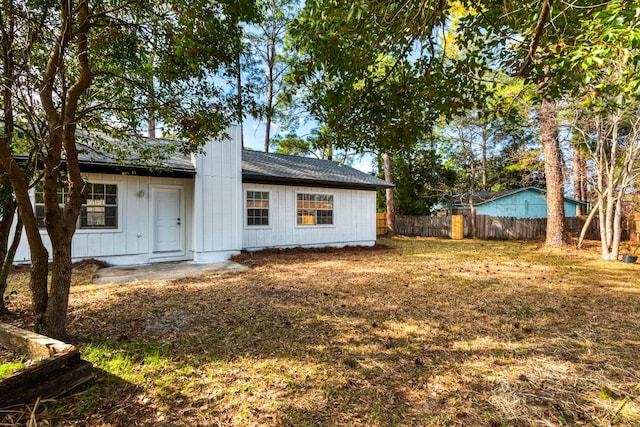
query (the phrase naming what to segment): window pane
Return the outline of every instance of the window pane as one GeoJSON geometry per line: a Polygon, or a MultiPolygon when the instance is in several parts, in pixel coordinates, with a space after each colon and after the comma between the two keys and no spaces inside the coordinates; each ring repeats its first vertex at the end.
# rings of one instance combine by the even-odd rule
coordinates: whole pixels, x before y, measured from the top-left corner
{"type": "Polygon", "coordinates": [[[247,225],[252,226],[269,225],[269,192],[251,191],[247,191],[246,195],[247,217],[247,225]]]}
{"type": "Polygon", "coordinates": [[[117,215],[118,211],[117,204],[117,184],[97,184],[87,183],[87,199],[85,204],[81,207],[80,222],[80,228],[117,228],[117,215]]]}
{"type": "Polygon", "coordinates": [[[38,227],[43,228],[45,227],[44,222],[44,206],[42,205],[35,205],[35,211],[38,227]]]}
{"type": "Polygon", "coordinates": [[[310,194],[302,193],[297,195],[297,225],[329,225],[333,224],[333,195],[327,194],[310,194]]]}

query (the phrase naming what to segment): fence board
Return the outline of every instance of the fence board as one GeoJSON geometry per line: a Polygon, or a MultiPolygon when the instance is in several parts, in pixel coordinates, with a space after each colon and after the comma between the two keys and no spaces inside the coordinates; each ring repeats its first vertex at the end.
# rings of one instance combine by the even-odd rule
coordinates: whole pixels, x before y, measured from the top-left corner
{"type": "Polygon", "coordinates": [[[376,235],[379,236],[385,235],[387,232],[386,217],[386,213],[376,213],[376,235]]]}

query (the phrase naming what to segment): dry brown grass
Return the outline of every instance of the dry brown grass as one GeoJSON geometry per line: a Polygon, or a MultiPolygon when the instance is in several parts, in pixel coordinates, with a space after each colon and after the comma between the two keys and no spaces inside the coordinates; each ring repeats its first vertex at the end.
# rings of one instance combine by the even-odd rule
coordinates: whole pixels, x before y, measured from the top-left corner
{"type": "Polygon", "coordinates": [[[95,384],[73,395],[45,405],[36,413],[41,425],[153,425],[188,426],[200,425],[379,426],[399,425],[414,426],[520,426],[593,425],[640,426],[640,266],[598,261],[596,252],[573,250],[551,251],[526,243],[394,238],[381,241],[389,248],[316,251],[295,250],[243,255],[237,259],[253,268],[248,272],[160,282],[138,282],[127,285],[74,285],[69,326],[84,354],[100,371],[95,384]]]}

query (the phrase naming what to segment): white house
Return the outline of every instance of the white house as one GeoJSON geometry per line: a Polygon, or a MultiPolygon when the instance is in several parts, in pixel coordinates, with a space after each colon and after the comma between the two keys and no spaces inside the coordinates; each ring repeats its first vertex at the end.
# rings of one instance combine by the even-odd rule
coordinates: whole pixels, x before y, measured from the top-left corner
{"type": "MultiPolygon", "coordinates": [[[[82,210],[73,242],[73,259],[96,258],[117,265],[186,260],[198,262],[212,262],[225,260],[244,249],[255,250],[272,247],[374,245],[376,237],[375,202],[377,188],[388,187],[384,181],[349,167],[330,161],[241,150],[239,142],[239,128],[233,127],[229,129],[230,138],[221,142],[210,141],[204,148],[205,154],[186,157],[175,155],[160,170],[143,166],[119,166],[106,156],[89,150],[80,156],[81,167],[89,186],[87,201],[82,210]]],[[[27,241],[23,238],[15,258],[15,262],[26,262],[30,259],[27,241]]],[[[33,199],[37,215],[41,217],[44,211],[40,192],[35,191],[33,199]]],[[[49,246],[45,228],[41,233],[49,246]]]]}

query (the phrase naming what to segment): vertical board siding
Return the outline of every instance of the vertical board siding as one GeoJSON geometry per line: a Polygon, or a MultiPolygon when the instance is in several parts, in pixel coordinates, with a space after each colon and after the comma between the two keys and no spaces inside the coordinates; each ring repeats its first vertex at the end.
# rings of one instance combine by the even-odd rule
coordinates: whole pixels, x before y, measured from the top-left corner
{"type": "MultiPolygon", "coordinates": [[[[464,216],[464,237],[473,237],[481,239],[497,239],[540,240],[545,239],[547,219],[543,218],[526,219],[509,217],[497,217],[485,215],[476,215],[476,236],[471,236],[470,217],[464,216]]],[[[447,238],[451,238],[451,217],[412,216],[396,215],[396,233],[400,235],[447,238]]],[[[584,224],[584,219],[577,217],[567,217],[566,222],[567,231],[576,238],[580,233],[584,224]]],[[[599,227],[597,221],[592,221],[585,236],[586,239],[595,240],[600,240],[599,227]]],[[[622,240],[628,240],[634,230],[627,226],[623,228],[622,240]]],[[[632,220],[624,223],[633,224],[632,220]]]]}
{"type": "MultiPolygon", "coordinates": [[[[149,262],[150,242],[149,234],[150,230],[149,219],[150,188],[154,185],[166,184],[179,186],[183,187],[183,193],[187,194],[193,191],[193,179],[149,177],[126,175],[94,174],[87,172],[86,177],[89,182],[97,182],[116,183],[118,187],[118,228],[113,230],[106,229],[102,230],[78,229],[73,237],[72,246],[72,252],[74,259],[94,258],[105,259],[114,264],[124,263],[149,262]],[[144,192],[143,196],[138,195],[140,191],[144,192]]],[[[30,254],[25,232],[22,239],[15,258],[16,262],[24,262],[30,260],[30,254]]],[[[51,255],[51,244],[44,228],[41,232],[45,245],[51,255]]],[[[190,232],[192,224],[185,223],[185,232],[186,244],[190,244],[190,232]]],[[[187,219],[191,213],[191,206],[185,200],[185,211],[187,219]]]]}
{"type": "Polygon", "coordinates": [[[369,245],[373,244],[376,238],[375,191],[320,188],[257,184],[243,184],[242,249],[255,250],[271,247],[369,245]],[[297,226],[297,208],[296,197],[298,193],[330,194],[334,195],[334,224],[330,226],[297,226]],[[248,226],[246,220],[246,191],[269,191],[269,226],[248,226]]]}
{"type": "Polygon", "coordinates": [[[241,183],[241,149],[237,135],[239,129],[233,125],[229,130],[230,138],[223,141],[209,141],[204,148],[205,155],[195,156],[197,174],[195,180],[195,189],[192,201],[194,208],[191,218],[194,225],[193,236],[193,256],[195,260],[205,262],[226,259],[230,253],[239,252],[241,248],[242,239],[238,217],[242,214],[240,208],[242,204],[241,197],[242,190],[241,183]]]}

